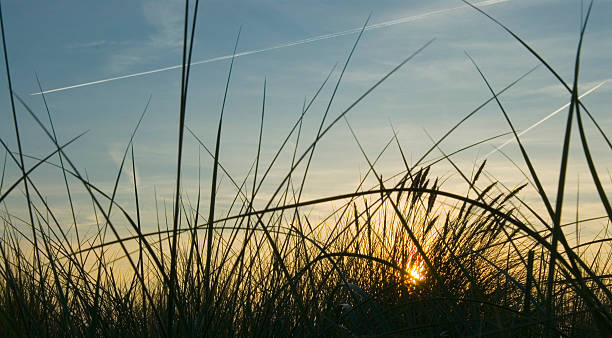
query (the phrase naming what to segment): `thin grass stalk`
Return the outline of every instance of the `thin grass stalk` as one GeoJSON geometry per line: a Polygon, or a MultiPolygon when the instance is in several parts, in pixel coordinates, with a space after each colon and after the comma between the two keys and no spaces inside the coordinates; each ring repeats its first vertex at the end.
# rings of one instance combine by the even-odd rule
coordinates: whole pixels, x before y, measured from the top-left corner
{"type": "MultiPolygon", "coordinates": [[[[100,190],[85,180],[76,167],[65,153],[60,149],[64,157],[74,172],[75,176],[83,184],[89,195],[101,212],[114,235],[117,239],[121,238],[112,222],[111,223],[109,215],[105,212],[100,203],[93,193],[93,190],[101,194],[110,200],[110,198],[100,190]]],[[[39,126],[45,133],[50,140],[59,148],[57,144],[50,133],[40,120],[20,97],[14,94],[23,106],[34,119],[39,126]]],[[[140,275],[136,266],[127,249],[122,241],[118,241],[123,252],[125,253],[133,271],[137,274],[142,283],[144,284],[143,276],[140,275]]],[[[159,267],[159,263],[155,255],[147,241],[143,241],[143,242],[159,267]]],[[[126,211],[122,209],[123,212],[133,229],[138,230],[135,224],[126,211]]],[[[159,313],[155,311],[156,318],[160,324],[160,331],[165,332],[159,313]]],[[[152,304],[152,299],[149,293],[147,291],[147,296],[152,304]]],[[[161,271],[166,281],[168,280],[165,274],[161,271]]]]}
{"type": "MultiPolygon", "coordinates": [[[[471,3],[466,0],[461,0],[466,4],[485,16],[495,23],[508,33],[518,42],[522,45],[547,68],[550,73],[561,83],[570,94],[572,93],[572,89],[563,79],[549,64],[545,59],[541,56],[529,45],[522,39],[506,26],[498,20],[493,17],[481,9],[475,6],[471,3]]],[[[612,151],[612,143],[603,130],[599,125],[594,118],[582,103],[580,100],[578,104],[586,111],[592,122],[595,124],[600,134],[604,139],[608,145],[608,146],[612,151]]]]}
{"type": "Polygon", "coordinates": [[[216,197],[217,175],[219,159],[219,153],[221,138],[222,124],[225,107],[235,56],[241,32],[241,28],[237,35],[234,47],[233,54],[229,68],[219,120],[216,140],[214,161],[211,188],[211,195],[208,220],[207,243],[206,261],[204,273],[205,287],[205,291],[207,306],[206,316],[210,322],[212,313],[210,311],[213,300],[211,291],[210,274],[212,252],[213,230],[213,224],[214,218],[216,197]]]}
{"type": "MultiPolygon", "coordinates": [[[[542,188],[537,175],[531,164],[529,157],[520,140],[503,106],[496,96],[496,100],[501,111],[514,133],[524,159],[528,166],[535,183],[538,188],[539,193],[549,212],[554,222],[555,217],[556,217],[548,199],[542,188]]],[[[585,268],[590,275],[594,275],[581,259],[571,252],[572,253],[568,257],[572,266],[570,268],[574,275],[581,279],[581,275],[578,264],[585,268]]],[[[580,289],[586,301],[592,303],[592,302],[599,303],[599,300],[593,295],[591,290],[583,283],[580,283],[581,289],[580,289]]],[[[488,81],[474,60],[470,55],[466,53],[476,68],[491,93],[495,93],[488,81]]],[[[609,325],[612,329],[612,322],[606,319],[600,317],[602,325],[609,325]]],[[[598,282],[598,284],[603,291],[609,294],[610,292],[606,286],[598,282]]],[[[567,249],[568,245],[562,233],[559,239],[567,249]]],[[[596,311],[595,316],[607,316],[605,308],[603,312],[596,311]]],[[[552,256],[556,251],[551,245],[549,249],[552,256]]],[[[601,304],[594,307],[599,309],[601,304]]]]}
{"type": "MultiPolygon", "coordinates": [[[[34,165],[29,169],[18,179],[0,195],[0,202],[4,201],[5,198],[9,196],[12,191],[23,181],[27,179],[31,173],[44,163],[47,163],[47,160],[59,153],[65,148],[86,134],[89,131],[85,131],[71,139],[62,146],[58,146],[58,149],[55,150],[48,155],[41,159],[34,165]]],[[[14,158],[8,147],[4,141],[0,137],[0,143],[6,149],[6,154],[10,154],[14,158]]]]}
{"type": "Polygon", "coordinates": [[[64,328],[67,329],[69,335],[74,335],[75,333],[71,324],[69,311],[68,304],[65,293],[61,285],[53,254],[50,249],[47,237],[45,235],[39,220],[38,219],[38,224],[40,229],[42,241],[47,252],[48,260],[52,270],[53,274],[54,283],[59,296],[61,305],[62,313],[61,320],[64,328]]]}
{"type": "MultiPolygon", "coordinates": [[[[74,209],[74,205],[70,188],[67,179],[66,172],[62,171],[64,182],[66,189],[68,197],[73,224],[75,231],[77,242],[79,245],[79,251],[81,242],[77,225],[75,212],[74,209]]],[[[35,74],[36,79],[43,101],[46,110],[53,135],[56,141],[58,141],[56,133],[51,115],[50,110],[47,103],[46,97],[43,91],[39,78],[37,74],[35,74]]],[[[63,159],[61,155],[58,155],[62,169],[64,166],[63,159]]],[[[80,257],[81,261],[81,265],[83,262],[83,257],[80,257]]]]}
{"type": "MultiPolygon", "coordinates": [[[[189,9],[189,0],[185,0],[184,28],[183,49],[182,57],[181,92],[179,114],[179,134],[177,156],[176,191],[174,200],[173,221],[173,230],[172,243],[170,247],[170,268],[168,290],[167,322],[168,332],[173,335],[173,324],[175,308],[175,293],[178,287],[176,285],[176,258],[177,232],[179,224],[179,218],[180,210],[179,205],[180,197],[182,156],[184,127],[188,82],[188,76],[189,70],[187,62],[188,44],[187,45],[188,33],[189,9]]],[[[197,12],[194,12],[193,26],[195,26],[197,16],[197,12]]],[[[189,48],[189,53],[191,53],[193,42],[192,38],[189,48]]]]}
{"type": "MultiPolygon", "coordinates": [[[[0,5],[0,28],[2,39],[3,53],[5,61],[5,67],[7,79],[11,109],[15,134],[19,153],[19,166],[24,177],[26,176],[26,171],[24,161],[18,122],[16,114],[16,109],[14,101],[12,83],[9,62],[7,49],[3,14],[1,4],[0,5]]],[[[40,278],[42,278],[42,269],[40,261],[39,249],[32,210],[29,189],[27,181],[25,181],[24,184],[28,209],[34,244],[34,257],[37,263],[37,266],[40,278]]]]}

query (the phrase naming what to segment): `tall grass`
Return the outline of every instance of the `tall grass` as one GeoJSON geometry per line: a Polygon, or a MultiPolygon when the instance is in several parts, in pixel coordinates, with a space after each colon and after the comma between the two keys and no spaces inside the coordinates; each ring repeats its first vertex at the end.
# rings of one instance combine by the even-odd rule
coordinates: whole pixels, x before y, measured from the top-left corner
{"type": "Polygon", "coordinates": [[[609,236],[571,246],[565,235],[566,229],[591,220],[607,226],[612,219],[611,209],[585,135],[582,112],[586,113],[612,150],[607,136],[579,98],[580,53],[592,6],[588,7],[577,48],[572,85],[567,84],[540,54],[504,25],[475,6],[527,50],[567,89],[571,102],[567,117],[554,207],[499,95],[529,75],[533,69],[497,92],[474,58],[468,55],[491,97],[469,113],[432,145],[414,165],[409,165],[396,133],[375,157],[367,154],[349,122],[348,113],[394,73],[406,65],[434,41],[430,39],[369,88],[329,123],[327,117],[353,53],[357,50],[362,31],[349,52],[314,138],[300,154],[302,122],[335,70],[335,66],[309,101],[305,101],[300,115],[265,170],[261,152],[266,104],[266,83],[264,79],[257,151],[248,174],[242,179],[232,176],[223,165],[221,150],[224,106],[228,98],[233,61],[229,67],[214,149],[209,149],[185,123],[190,68],[198,6],[196,0],[189,30],[189,6],[186,2],[179,112],[176,187],[172,209],[158,208],[157,212],[173,215],[164,222],[158,219],[157,231],[145,232],[141,212],[133,139],[150,103],[145,107],[127,145],[111,193],[104,192],[79,171],[64,149],[83,134],[60,145],[44,94],[44,102],[51,131],[13,90],[1,10],[3,47],[17,149],[14,153],[1,138],[5,152],[0,190],[3,229],[0,241],[0,333],[5,336],[355,336],[607,336],[612,335],[609,236]],[[529,170],[525,173],[546,208],[541,214],[520,197],[525,185],[510,187],[488,174],[484,160],[470,173],[463,172],[453,161],[452,155],[491,140],[481,140],[447,155],[440,145],[456,128],[493,100],[497,104],[520,148],[522,158],[529,170]],[[353,191],[312,200],[302,200],[313,155],[321,139],[343,119],[368,165],[368,170],[353,191]],[[577,128],[590,174],[606,216],[562,224],[561,220],[571,134],[577,128]],[[202,189],[200,180],[195,205],[181,191],[181,162],[186,129],[214,161],[210,190],[202,189]],[[41,165],[55,166],[62,174],[73,224],[61,223],[30,176],[41,165]],[[55,149],[28,169],[24,163],[14,97],[48,137],[55,149]],[[67,228],[78,228],[68,177],[75,178],[89,195],[96,217],[97,233],[88,239],[78,235],[76,244],[67,237],[67,228]],[[291,152],[291,164],[262,209],[255,208],[254,202],[281,152],[291,152]],[[449,162],[467,186],[464,195],[445,189],[443,179],[432,177],[431,168],[441,161],[449,162]],[[396,146],[406,168],[385,180],[376,170],[379,157],[396,146]],[[228,214],[220,215],[215,201],[220,170],[236,190],[228,214]],[[134,212],[115,198],[124,166],[131,165],[134,212]],[[17,219],[19,211],[9,209],[5,198],[15,195],[21,185],[29,219],[17,219]],[[329,215],[317,223],[305,210],[310,206],[330,206],[329,215]],[[22,176],[5,187],[5,169],[10,160],[18,166],[22,176]],[[211,194],[208,217],[202,217],[201,194],[211,194]],[[134,235],[120,235],[117,212],[134,235]],[[442,154],[435,162],[424,162],[436,150],[442,154]],[[118,272],[119,263],[129,267],[129,274],[118,272]],[[295,174],[300,165],[306,168],[300,178],[295,174]],[[28,224],[30,232],[23,232],[21,224],[28,224]],[[60,165],[48,161],[57,155],[60,165]],[[371,176],[378,183],[367,187],[371,176]],[[115,238],[106,239],[108,229],[115,238]]]}

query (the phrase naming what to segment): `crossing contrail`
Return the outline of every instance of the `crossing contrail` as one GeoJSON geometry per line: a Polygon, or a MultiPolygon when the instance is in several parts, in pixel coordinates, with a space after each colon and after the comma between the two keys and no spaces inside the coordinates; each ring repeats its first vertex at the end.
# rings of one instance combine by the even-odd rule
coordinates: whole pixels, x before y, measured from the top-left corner
{"type": "MultiPolygon", "coordinates": [[[[196,65],[210,63],[248,55],[270,51],[283,48],[315,42],[353,34],[360,32],[362,28],[356,28],[347,30],[308,38],[291,42],[284,43],[269,47],[241,52],[234,55],[226,55],[198,61],[190,63],[196,65]]],[[[177,65],[136,73],[119,76],[88,82],[43,91],[30,94],[31,95],[37,95],[58,92],[76,88],[94,85],[124,79],[142,76],[175,69],[179,69],[183,65],[177,65]]],[[[404,17],[374,24],[365,27],[365,30],[369,30],[378,29],[419,20],[431,16],[445,13],[469,7],[467,4],[461,6],[433,11],[416,15],[404,17]]],[[[475,6],[484,7],[510,1],[511,0],[487,0],[474,3],[475,6]]]]}
{"type": "MultiPolygon", "coordinates": [[[[521,136],[528,132],[534,128],[552,117],[570,106],[571,102],[568,103],[559,108],[541,119],[526,129],[517,134],[517,136],[521,136]]],[[[515,140],[517,138],[513,137],[508,139],[502,144],[484,156],[482,159],[486,159],[491,155],[515,140]]],[[[587,91],[580,95],[579,100],[586,96],[598,89],[607,82],[612,79],[606,79],[587,91]]]]}

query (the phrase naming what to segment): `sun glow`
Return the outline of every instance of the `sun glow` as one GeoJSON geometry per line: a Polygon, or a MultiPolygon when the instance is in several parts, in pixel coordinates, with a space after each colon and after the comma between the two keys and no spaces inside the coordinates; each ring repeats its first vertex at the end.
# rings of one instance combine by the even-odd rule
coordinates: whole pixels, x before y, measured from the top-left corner
{"type": "Polygon", "coordinates": [[[424,279],[423,268],[422,266],[414,266],[409,270],[408,271],[408,275],[409,275],[412,282],[415,283],[424,279]]]}
{"type": "Polygon", "coordinates": [[[408,265],[403,269],[403,273],[396,271],[395,273],[396,277],[401,278],[407,284],[411,284],[415,285],[424,280],[426,276],[425,275],[425,269],[423,265],[414,263],[409,265],[408,265]]]}

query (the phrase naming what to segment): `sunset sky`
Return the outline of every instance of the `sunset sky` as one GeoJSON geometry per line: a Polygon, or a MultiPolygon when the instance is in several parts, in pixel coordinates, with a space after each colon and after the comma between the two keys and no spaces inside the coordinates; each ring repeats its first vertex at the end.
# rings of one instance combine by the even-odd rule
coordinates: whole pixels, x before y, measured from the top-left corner
{"type": "MultiPolygon", "coordinates": [[[[339,64],[305,119],[297,155],[312,142],[339,75],[361,27],[371,13],[370,29],[365,31],[348,66],[326,121],[326,126],[389,71],[432,38],[436,40],[357,105],[346,115],[371,160],[376,157],[396,131],[408,161],[416,161],[432,144],[425,131],[436,139],[491,96],[465,51],[475,59],[495,90],[500,90],[538,64],[538,60],[491,20],[457,0],[413,1],[319,1],[224,0],[200,2],[192,60],[198,61],[231,55],[239,29],[238,53],[247,52],[235,60],[225,111],[220,160],[240,183],[256,156],[264,78],[267,86],[261,167],[265,169],[300,114],[304,100],[312,97],[335,63],[339,64]]],[[[184,1],[58,1],[5,0],[2,7],[13,89],[46,122],[46,112],[37,88],[36,73],[45,91],[179,65],[182,59],[184,1]]],[[[124,149],[150,95],[152,102],[133,143],[144,210],[154,215],[154,189],[170,210],[176,166],[180,80],[180,68],[54,92],[46,95],[60,141],[65,141],[88,129],[88,133],[66,150],[69,156],[101,188],[110,193],[124,149]]],[[[589,3],[576,0],[508,0],[482,2],[483,10],[500,20],[544,57],[568,83],[572,83],[580,23],[589,3]]],[[[302,199],[310,199],[352,191],[369,167],[342,119],[318,144],[302,199]]],[[[230,59],[225,59],[192,66],[185,122],[209,148],[213,149],[230,59]]],[[[570,95],[543,66],[538,69],[500,97],[516,128],[522,131],[569,102],[570,95]]],[[[612,1],[595,1],[588,26],[581,58],[579,89],[581,94],[612,77],[612,1]]],[[[522,136],[550,197],[554,199],[567,109],[562,111],[522,136]]],[[[476,114],[440,145],[448,153],[470,144],[511,131],[494,101],[476,114]]],[[[574,204],[579,181],[583,216],[603,216],[574,128],[566,200],[574,204]]],[[[60,214],[67,213],[64,182],[58,169],[44,165],[32,177],[60,214]]],[[[25,154],[41,157],[53,150],[53,146],[20,105],[17,110],[25,154]]],[[[612,128],[612,82],[605,83],[582,100],[610,138],[612,128]]],[[[610,150],[590,121],[586,123],[590,144],[607,191],[612,191],[610,150]]],[[[199,144],[186,132],[183,189],[193,200],[197,186],[199,144]]],[[[499,153],[488,156],[488,172],[512,187],[526,181],[517,169],[499,153]]],[[[0,137],[13,149],[17,149],[4,70],[2,66],[0,137]]],[[[483,157],[510,137],[504,136],[453,157],[461,169],[469,173],[480,165],[483,157]]],[[[289,168],[295,136],[265,184],[255,206],[262,208],[289,168]]],[[[405,169],[394,143],[376,166],[386,178],[405,169]]],[[[201,150],[202,200],[206,207],[210,192],[211,157],[201,150]]],[[[433,172],[449,179],[446,189],[466,192],[449,163],[441,162],[433,172]]],[[[129,161],[119,191],[121,201],[132,208],[131,165],[129,161]]],[[[76,188],[83,205],[77,212],[84,221],[92,220],[91,204],[82,189],[76,188]]],[[[227,179],[221,181],[220,206],[229,203],[235,191],[227,179]]],[[[4,186],[18,178],[17,166],[8,159],[4,186]]],[[[524,168],[515,143],[509,143],[503,150],[524,168]]],[[[18,192],[9,202],[14,206],[24,202],[18,192]]],[[[435,159],[441,154],[434,150],[426,159],[435,159]]],[[[525,198],[537,200],[529,190],[525,198]]],[[[575,210],[568,208],[569,222],[575,210]]]]}

